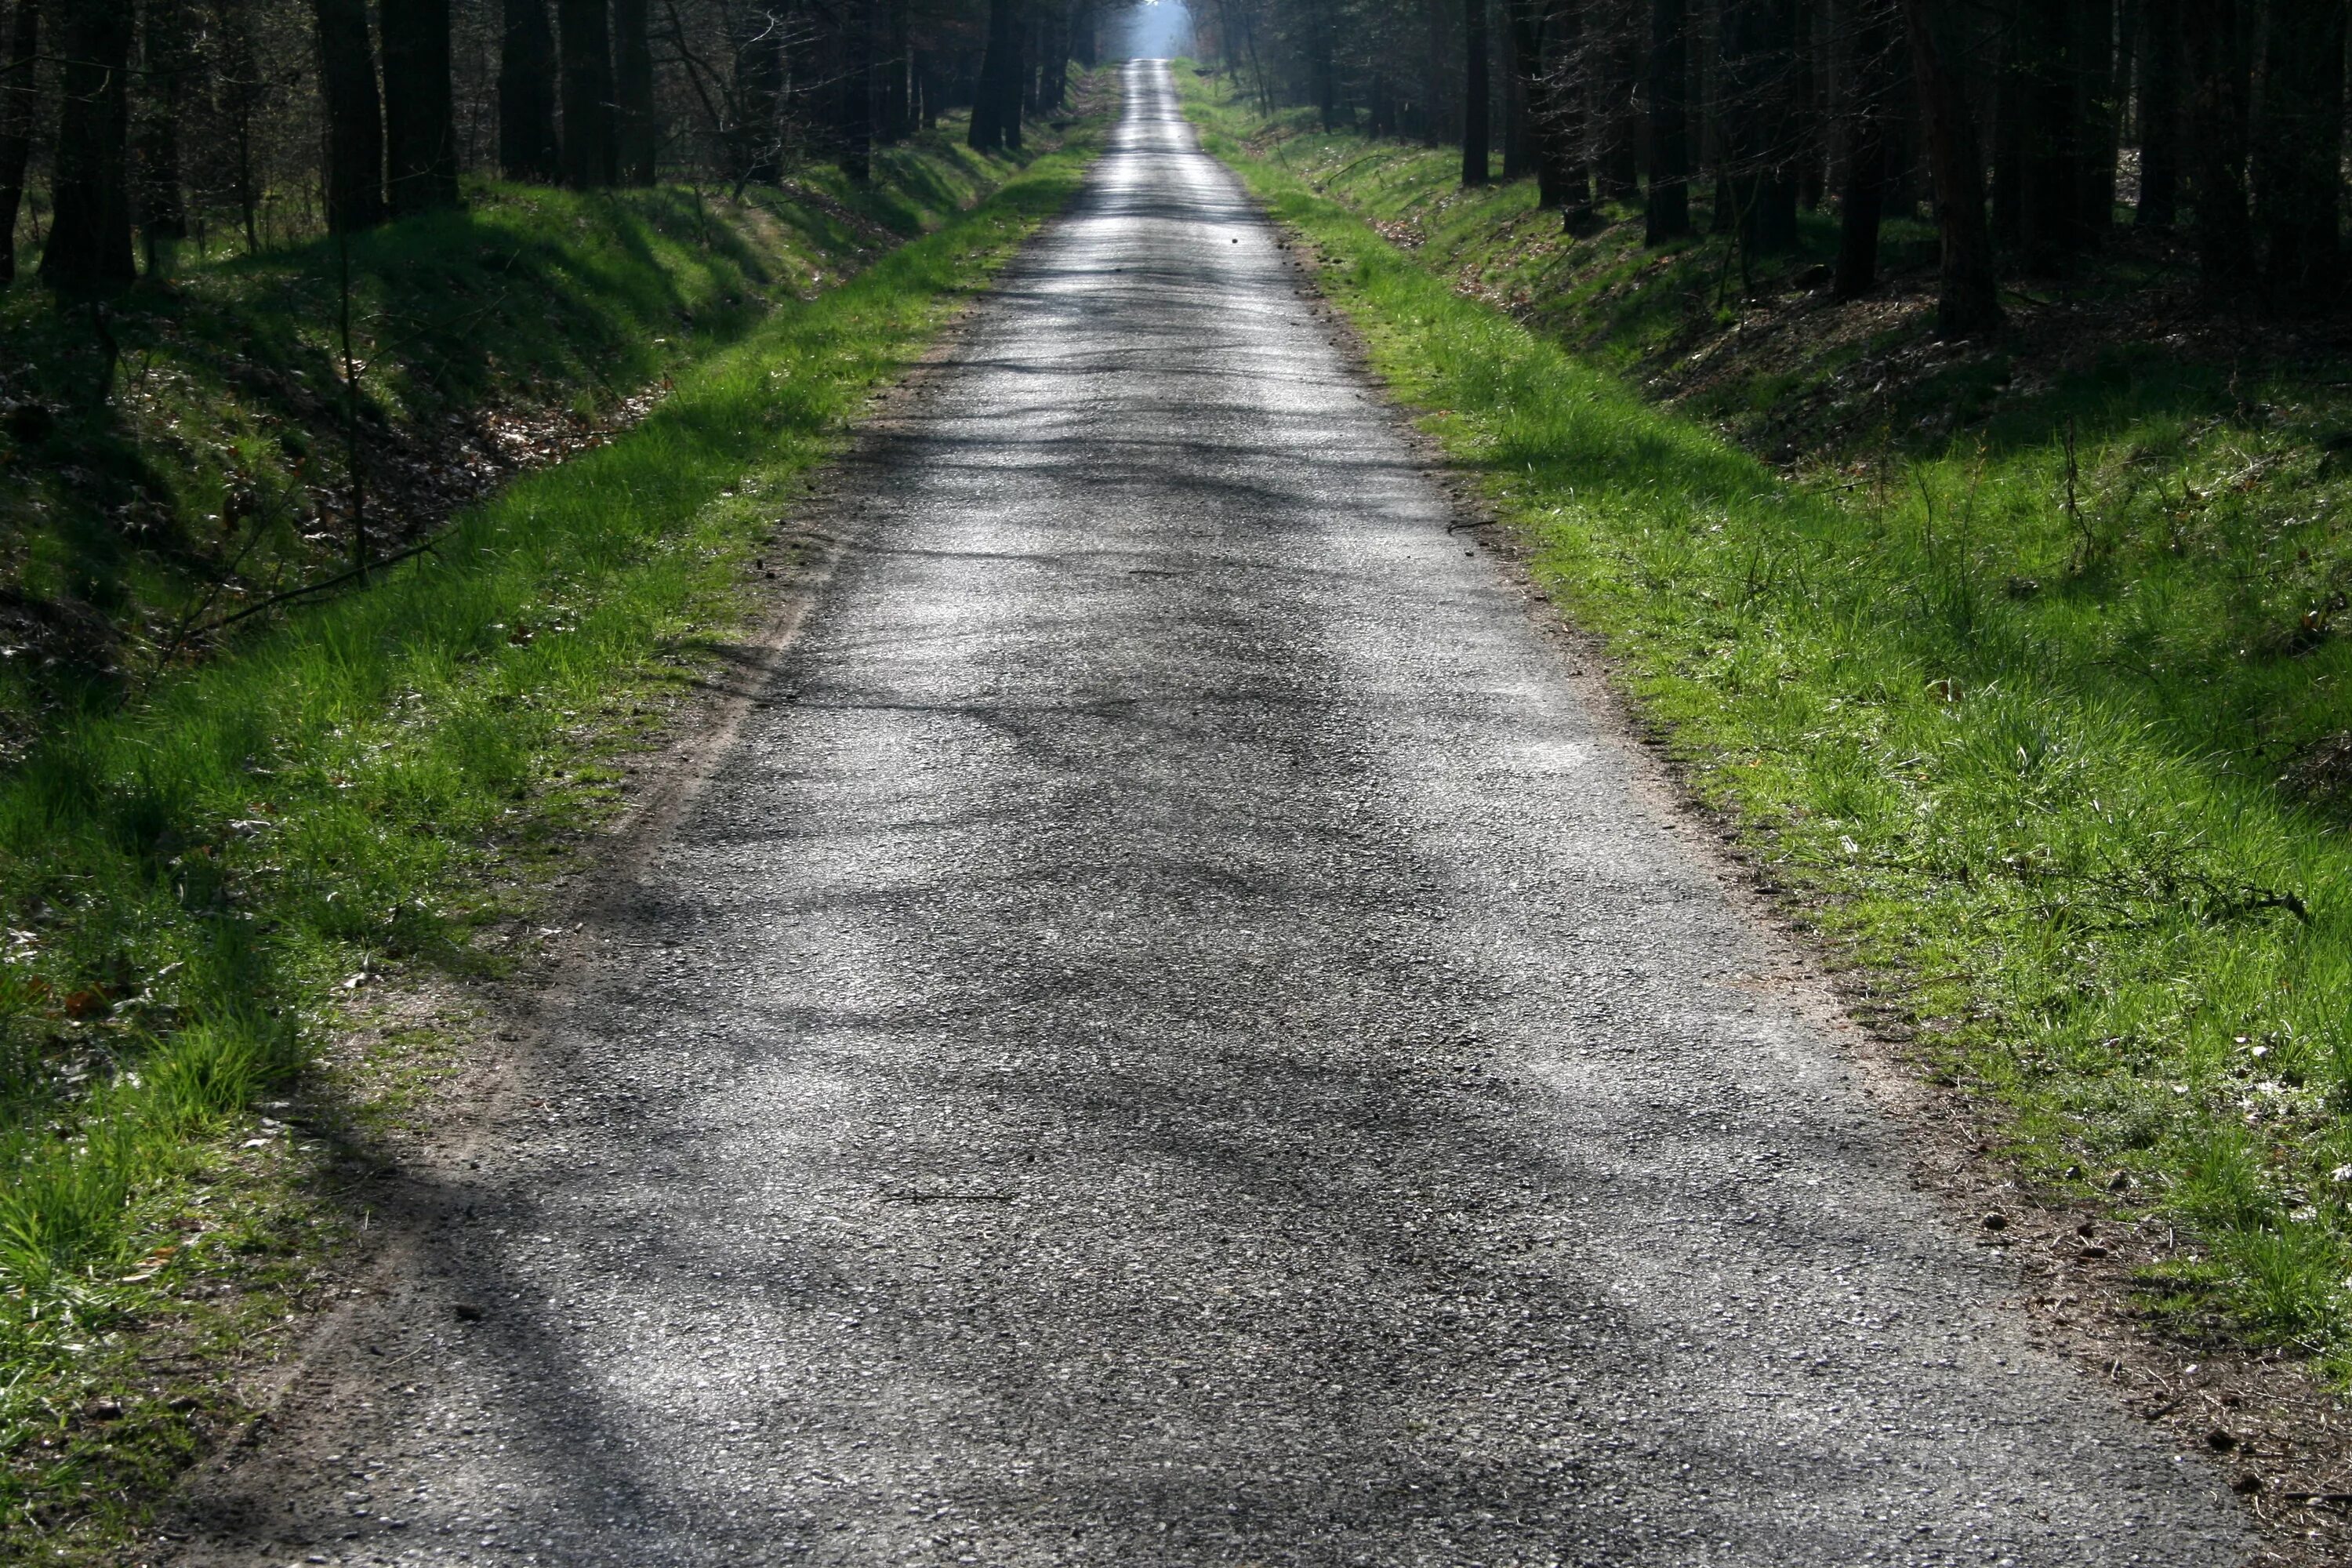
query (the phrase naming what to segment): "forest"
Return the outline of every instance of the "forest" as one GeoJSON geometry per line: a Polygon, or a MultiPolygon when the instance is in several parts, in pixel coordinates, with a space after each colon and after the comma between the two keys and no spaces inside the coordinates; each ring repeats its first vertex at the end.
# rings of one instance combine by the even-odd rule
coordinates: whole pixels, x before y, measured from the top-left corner
{"type": "Polygon", "coordinates": [[[1640,201],[1654,245],[1691,233],[1693,189],[1745,258],[1792,249],[1799,212],[1834,212],[1841,230],[1832,283],[1841,299],[1874,287],[1882,224],[1931,210],[1940,236],[1939,329],[1962,337],[1998,330],[2001,268],[2044,280],[2075,275],[2120,226],[2181,234],[2192,244],[2203,298],[2293,317],[2325,312],[2337,301],[2346,13],[2329,0],[1614,0],[1363,5],[1214,0],[1195,13],[1205,51],[1244,75],[1262,106],[1311,104],[1327,128],[1360,123],[1370,132],[1460,145],[1465,184],[1529,176],[1570,227],[1590,222],[1597,204],[1640,201]]]}
{"type": "Polygon", "coordinates": [[[120,287],[169,266],[174,249],[257,248],[457,206],[462,174],[600,190],[694,178],[732,186],[776,183],[789,167],[821,160],[862,178],[871,148],[898,144],[950,106],[972,107],[972,147],[1020,146],[1022,121],[1062,109],[1069,64],[1094,62],[1097,0],[1052,5],[762,5],[719,0],[432,0],[373,7],[362,0],[19,1],[9,9],[0,112],[0,231],[13,237],[0,268],[27,251],[45,282],[77,291],[120,287]]]}

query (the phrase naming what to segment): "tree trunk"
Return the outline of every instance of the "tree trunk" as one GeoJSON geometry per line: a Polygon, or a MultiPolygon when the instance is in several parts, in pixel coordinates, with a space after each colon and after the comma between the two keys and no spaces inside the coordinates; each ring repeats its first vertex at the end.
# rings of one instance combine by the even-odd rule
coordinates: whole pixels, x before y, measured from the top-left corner
{"type": "Polygon", "coordinates": [[[320,55],[320,82],[327,144],[324,174],[329,229],[339,234],[359,231],[382,223],[384,214],[383,188],[383,135],[373,50],[368,30],[365,0],[313,0],[320,55]]]}
{"type": "Polygon", "coordinates": [[[1885,206],[1899,56],[1895,0],[1856,0],[1853,9],[1853,51],[1847,84],[1850,104],[1839,257],[1832,289],[1836,300],[1852,300],[1874,289],[1879,231],[1885,206]]]}
{"type": "Polygon", "coordinates": [[[0,284],[12,283],[16,276],[15,237],[39,99],[37,76],[41,0],[16,0],[5,69],[0,69],[0,284]]]}
{"type": "Polygon", "coordinates": [[[1744,254],[1753,256],[1786,251],[1796,242],[1795,123],[1791,97],[1795,78],[1795,0],[1729,0],[1725,8],[1721,46],[1726,163],[1744,254]]]}
{"type": "Polygon", "coordinates": [[[1423,0],[1425,45],[1423,65],[1423,140],[1427,146],[1434,150],[1444,139],[1449,117],[1444,86],[1451,79],[1446,52],[1451,35],[1446,0],[1423,0]]]}
{"type": "Polygon", "coordinates": [[[2273,0],[2264,52],[2261,124],[2253,136],[2253,203],[2263,251],[2262,286],[2266,308],[2285,315],[2325,310],[2334,302],[2340,280],[2339,199],[2347,20],[2345,0],[2273,0]]]}
{"type": "Polygon", "coordinates": [[[1028,79],[1027,29],[1016,24],[1020,8],[1015,0],[1016,25],[1009,32],[1010,53],[1003,109],[1002,127],[1006,149],[1018,152],[1023,145],[1024,103],[1023,84],[1028,79]]]}
{"type": "Polygon", "coordinates": [[[562,118],[562,162],[564,183],[575,189],[603,188],[614,184],[617,175],[614,90],[606,0],[557,0],[561,69],[561,97],[562,118]]]}
{"type": "Polygon", "coordinates": [[[64,8],[61,30],[60,118],[54,163],[52,226],[39,272],[45,280],[68,288],[106,289],[135,280],[128,174],[128,75],[135,25],[131,0],[76,0],[64,8]]]}
{"type": "Polygon", "coordinates": [[[2186,51],[2195,72],[2191,102],[2191,126],[2196,162],[2194,188],[2195,241],[2200,261],[2200,289],[2210,303],[2242,295],[2253,285],[2253,264],[2246,180],[2250,58],[2241,0],[2185,0],[2184,12],[2189,26],[2186,51]]]}
{"type": "Polygon", "coordinates": [[[622,184],[650,187],[656,181],[659,134],[656,113],[654,62],[650,45],[648,0],[613,0],[611,10],[615,92],[616,173],[622,184]]]}
{"type": "Polygon", "coordinates": [[[2078,235],[2083,243],[2095,249],[2113,228],[2119,138],[2119,101],[2126,73],[2119,67],[2116,32],[2117,19],[2115,0],[2078,0],[2076,40],[2078,112],[2078,235]]]}
{"type": "Polygon", "coordinates": [[[1999,38],[1989,128],[1992,175],[1990,232],[1996,246],[2014,248],[2021,234],[2021,189],[2025,136],[2023,127],[2029,116],[2029,78],[2022,63],[2025,55],[2024,26],[2018,17],[2018,7],[2029,0],[2005,0],[1996,16],[1999,38]]]}
{"type": "Polygon", "coordinates": [[[2183,71],[2180,0],[2143,0],[2140,27],[2142,50],[2137,115],[2141,159],[2139,199],[2136,212],[2136,225],[2154,229],[2168,229],[2177,220],[2181,159],[2180,129],[2183,71]]]}
{"type": "MultiPolygon", "coordinates": [[[[1529,0],[1503,0],[1503,37],[1499,37],[1503,57],[1503,184],[1526,178],[1537,167],[1528,158],[1527,68],[1519,56],[1517,37],[1517,13],[1529,0]]],[[[1549,207],[1558,200],[1549,180],[1538,178],[1536,200],[1549,207]]],[[[1535,73],[1544,69],[1538,63],[1535,73]]]]}
{"type": "Polygon", "coordinates": [[[776,184],[782,174],[782,140],[779,121],[785,71],[785,33],[782,16],[772,11],[752,5],[737,15],[733,69],[734,123],[730,126],[738,190],[746,184],[776,184]]]}
{"type": "Polygon", "coordinates": [[[1623,203],[1634,201],[1639,195],[1638,138],[1641,121],[1633,105],[1641,67],[1640,26],[1636,8],[1620,4],[1610,8],[1598,66],[1599,151],[1593,170],[1599,199],[1623,203]]]}
{"type": "Polygon", "coordinates": [[[894,145],[903,142],[911,132],[918,93],[913,76],[904,6],[900,0],[882,0],[887,6],[885,24],[887,29],[887,50],[877,69],[879,109],[877,121],[878,140],[885,145],[894,145]]]}
{"type": "Polygon", "coordinates": [[[384,109],[389,173],[387,186],[390,209],[395,217],[453,208],[457,205],[457,151],[452,89],[449,0],[397,0],[382,10],[384,109]]]}
{"type": "Polygon", "coordinates": [[[1465,0],[1465,100],[1463,123],[1461,182],[1465,186],[1482,186],[1489,181],[1488,0],[1465,0]]]}
{"type": "Polygon", "coordinates": [[[1792,63],[1787,97],[1790,115],[1789,150],[1796,205],[1805,212],[1819,211],[1824,195],[1826,135],[1818,100],[1824,69],[1820,56],[1822,35],[1819,0],[1807,0],[1794,6],[1792,63]]]}
{"type": "Polygon", "coordinates": [[[870,179],[875,97],[873,76],[873,0],[855,0],[839,11],[842,46],[837,118],[838,144],[837,163],[845,177],[861,184],[870,179]]]}
{"type": "Polygon", "coordinates": [[[1576,100],[1579,85],[1568,75],[1582,34],[1582,0],[1506,0],[1505,11],[1515,82],[1524,98],[1530,153],[1538,185],[1539,205],[1563,211],[1565,222],[1573,226],[1589,217],[1592,202],[1590,174],[1580,153],[1582,119],[1576,100]]]}
{"type": "Polygon", "coordinates": [[[140,98],[131,128],[133,217],[145,238],[150,274],[159,269],[159,252],[187,234],[180,129],[191,64],[184,0],[147,0],[140,8],[140,98]]]}
{"type": "Polygon", "coordinates": [[[1947,338],[1988,336],[2002,323],[1985,212],[1981,162],[1950,37],[1958,0],[1904,0],[1916,89],[1927,145],[1941,248],[1937,321],[1939,334],[1947,338]]]}
{"type": "Polygon", "coordinates": [[[1017,147],[1021,77],[1017,38],[1021,24],[1013,0],[990,0],[988,37],[975,91],[967,140],[971,148],[987,153],[1009,146],[1017,147]]]}
{"type": "Polygon", "coordinates": [[[1654,246],[1691,234],[1688,194],[1690,166],[1687,95],[1689,59],[1687,0],[1653,0],[1649,71],[1650,179],[1644,243],[1654,246]]]}
{"type": "Polygon", "coordinates": [[[2019,242],[2026,268],[2042,275],[2064,274],[2085,244],[2082,222],[2083,108],[2080,0],[2021,0],[2018,9],[2021,91],[2017,215],[2019,242]]]}
{"type": "Polygon", "coordinates": [[[559,176],[560,156],[555,121],[557,65],[556,46],[545,0],[503,0],[498,93],[499,163],[506,178],[534,183],[553,183],[559,176]]]}

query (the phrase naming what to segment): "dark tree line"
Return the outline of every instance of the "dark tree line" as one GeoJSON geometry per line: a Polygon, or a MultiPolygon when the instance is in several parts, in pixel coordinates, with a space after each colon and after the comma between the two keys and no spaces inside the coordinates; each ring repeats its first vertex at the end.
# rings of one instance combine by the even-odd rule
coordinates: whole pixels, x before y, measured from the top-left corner
{"type": "Polygon", "coordinates": [[[1833,211],[1842,232],[1832,287],[1850,298],[1876,287],[1880,226],[1892,216],[1931,216],[1941,246],[1940,323],[1948,333],[1981,334],[2000,322],[1997,268],[2063,279],[2107,243],[2119,222],[2186,233],[2208,298],[2294,315],[2334,308],[2344,284],[2343,172],[2347,0],[1204,0],[1194,8],[1203,49],[1265,103],[1311,104],[1327,122],[1460,147],[1465,184],[1528,174],[1571,228],[1608,204],[1642,203],[1653,245],[1685,237],[1699,219],[1736,240],[1742,261],[1792,248],[1801,211],[1833,211]]]}
{"type": "Polygon", "coordinates": [[[873,152],[935,125],[944,111],[969,107],[973,147],[1018,148],[1024,121],[1063,108],[1070,63],[1091,64],[1107,0],[0,0],[0,283],[13,279],[19,247],[37,248],[42,279],[69,290],[110,290],[166,266],[176,245],[225,233],[256,248],[269,237],[345,232],[458,206],[466,173],[597,190],[677,177],[745,184],[781,181],[798,163],[833,160],[854,178],[867,178],[873,152]]]}

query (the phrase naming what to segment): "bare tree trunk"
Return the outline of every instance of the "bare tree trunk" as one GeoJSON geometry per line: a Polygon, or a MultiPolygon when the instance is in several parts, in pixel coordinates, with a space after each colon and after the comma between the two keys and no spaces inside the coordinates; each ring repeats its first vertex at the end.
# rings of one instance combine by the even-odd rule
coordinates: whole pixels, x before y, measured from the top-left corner
{"type": "Polygon", "coordinates": [[[1654,246],[1691,234],[1688,192],[1690,162],[1688,99],[1689,34],[1687,0],[1652,0],[1649,74],[1650,179],[1644,243],[1654,246]]]}
{"type": "Polygon", "coordinates": [[[372,45],[368,31],[365,0],[313,0],[320,55],[320,79],[326,126],[325,186],[328,222],[331,232],[348,233],[373,226],[384,219],[383,187],[383,134],[372,45]]]}
{"type": "Polygon", "coordinates": [[[837,116],[838,166],[848,179],[861,184],[870,179],[874,110],[873,55],[874,0],[853,0],[839,11],[842,51],[837,116]]]}
{"type": "Polygon", "coordinates": [[[2117,16],[2115,0],[2078,0],[2075,39],[2077,110],[2077,234],[2081,243],[2094,249],[2103,244],[2113,227],[2119,138],[2119,97],[2126,74],[2119,68],[2116,34],[2117,16]]]}
{"type": "Polygon", "coordinates": [[[1567,222],[1580,222],[1589,215],[1591,202],[1587,174],[1573,142],[1578,121],[1570,98],[1577,87],[1564,73],[1579,31],[1580,0],[1505,0],[1505,16],[1516,86],[1524,98],[1526,128],[1541,206],[1563,210],[1567,222]]]}
{"type": "Polygon", "coordinates": [[[1019,37],[1022,24],[1013,0],[991,0],[987,40],[977,84],[967,139],[969,146],[983,152],[1019,146],[1019,122],[1022,85],[1019,37]]]}
{"type": "Polygon", "coordinates": [[[1853,9],[1853,55],[1848,87],[1851,108],[1839,256],[1833,286],[1834,298],[1846,300],[1867,294],[1874,288],[1879,232],[1885,199],[1899,56],[1895,0],[1857,0],[1853,9]]]}
{"type": "Polygon", "coordinates": [[[457,151],[452,86],[449,0],[397,0],[383,9],[384,113],[388,163],[387,194],[392,215],[401,217],[457,206],[457,151]]]}
{"type": "Polygon", "coordinates": [[[1726,162],[1745,256],[1781,252],[1793,247],[1796,238],[1795,122],[1792,97],[1796,78],[1795,0],[1729,0],[1725,8],[1721,47],[1726,162]]]}
{"type": "Polygon", "coordinates": [[[2183,70],[2180,0],[2142,0],[2138,123],[2141,159],[2139,200],[2136,212],[2136,225],[2155,229],[2169,228],[2177,221],[2179,185],[2181,165],[2180,130],[2183,70]]]}
{"type": "Polygon", "coordinates": [[[562,160],[564,183],[576,189],[608,188],[617,180],[614,90],[606,0],[557,0],[561,71],[561,97],[562,119],[562,160]]]}
{"type": "Polygon", "coordinates": [[[41,0],[16,0],[5,66],[0,69],[0,284],[13,282],[16,275],[15,237],[39,99],[37,77],[41,0]]]}
{"type": "Polygon", "coordinates": [[[2195,240],[2200,260],[2200,289],[2210,302],[2246,294],[2254,280],[2246,180],[2250,84],[2250,56],[2241,0],[2188,0],[2184,9],[2190,26],[2187,51],[2196,71],[2191,107],[2192,138],[2196,152],[2195,240]]]}
{"type": "Polygon", "coordinates": [[[187,234],[180,129],[190,65],[185,0],[146,0],[141,8],[139,100],[131,125],[133,217],[144,238],[149,274],[158,271],[161,254],[187,234]]]}
{"type": "Polygon", "coordinates": [[[738,194],[745,184],[774,184],[782,179],[782,148],[779,119],[784,88],[785,31],[783,16],[775,10],[755,5],[737,14],[733,71],[734,120],[729,128],[732,139],[738,194]]]}
{"type": "Polygon", "coordinates": [[[2264,51],[2262,123],[2253,136],[2253,202],[2264,253],[2262,285],[2266,307],[2276,312],[2297,315],[2325,310],[2333,303],[2340,284],[2339,195],[2345,91],[2346,0],[2273,0],[2264,51]]]}
{"type": "Polygon", "coordinates": [[[1488,54],[1488,0],[1465,0],[1465,98],[1462,142],[1462,183],[1465,187],[1487,184],[1490,177],[1488,54]]]}
{"type": "Polygon", "coordinates": [[[1982,172],[1976,136],[1948,37],[1958,0],[1904,0],[1915,81],[1927,144],[1941,247],[1937,326],[1945,338],[1983,337],[1996,332],[2002,322],[1985,211],[1982,172]]]}
{"type": "Polygon", "coordinates": [[[1447,122],[1444,84],[1449,79],[1446,47],[1450,37],[1445,0],[1423,0],[1425,43],[1423,71],[1423,142],[1433,150],[1444,137],[1447,122]]]}
{"type": "Polygon", "coordinates": [[[555,123],[557,65],[555,40],[547,8],[548,0],[503,0],[498,92],[499,163],[508,179],[552,184],[559,176],[560,154],[555,123]]]}
{"type": "Polygon", "coordinates": [[[60,117],[54,166],[53,220],[39,274],[59,287],[103,289],[135,280],[128,174],[128,75],[135,20],[130,0],[77,0],[64,9],[60,43],[60,117]]]}
{"type": "Polygon", "coordinates": [[[1643,26],[1640,5],[1617,0],[1608,9],[1595,68],[1599,72],[1594,110],[1599,121],[1599,151],[1593,171],[1597,195],[1601,200],[1623,203],[1634,201],[1639,195],[1638,140],[1642,121],[1634,107],[1642,64],[1643,26]]]}
{"type": "Polygon", "coordinates": [[[617,176],[621,184],[635,186],[650,186],[656,180],[658,136],[656,114],[654,62],[650,45],[648,0],[613,0],[611,10],[616,107],[615,121],[617,176]]]}

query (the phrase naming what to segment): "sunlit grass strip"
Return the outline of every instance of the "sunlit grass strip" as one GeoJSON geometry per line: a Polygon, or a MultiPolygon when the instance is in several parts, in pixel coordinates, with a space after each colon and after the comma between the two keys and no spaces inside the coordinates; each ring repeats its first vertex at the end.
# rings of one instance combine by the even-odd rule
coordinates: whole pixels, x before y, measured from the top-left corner
{"type": "Polygon", "coordinates": [[[253,1095],[299,1071],[337,980],[389,958],[474,963],[467,931],[501,910],[499,863],[610,808],[591,763],[643,698],[697,667],[751,608],[743,568],[789,513],[796,479],[833,453],[865,396],[918,356],[950,310],[1074,192],[1084,158],[1075,151],[1041,159],[984,204],[809,304],[788,304],[741,344],[693,371],[642,425],[616,443],[529,479],[462,519],[441,548],[159,692],[139,713],[77,724],[0,786],[0,895],[18,924],[0,980],[6,1124],[0,1136],[0,1496],[1,1536],[35,1551],[25,1510],[71,1503],[72,1466],[102,1455],[108,1438],[55,1399],[56,1379],[131,1312],[163,1310],[176,1261],[143,1268],[194,1168],[235,1162],[220,1133],[242,1127],[253,1095]]]}
{"type": "Polygon", "coordinates": [[[1581,624],[1605,636],[1643,710],[1662,725],[1701,795],[1731,809],[1777,880],[1807,895],[1824,936],[1895,991],[1929,1059],[1993,1097],[2013,1155],[2050,1188],[2154,1213],[2180,1228],[2182,1249],[2148,1284],[2184,1324],[2343,1356],[2352,1240],[2344,1198],[2352,1143],[2352,858],[2342,834],[2283,797],[2268,771],[2214,743],[2279,696],[2340,716],[2352,653],[2339,637],[2266,666],[2226,644],[2234,605],[2211,591],[2214,566],[2155,549],[2120,567],[2075,571],[2048,447],[1957,452],[1878,498],[1805,489],[1431,274],[1344,208],[1240,145],[1241,121],[1190,87],[1210,147],[1323,254],[1325,285],[1369,336],[1378,365],[1535,547],[1537,568],[1581,624]]]}

